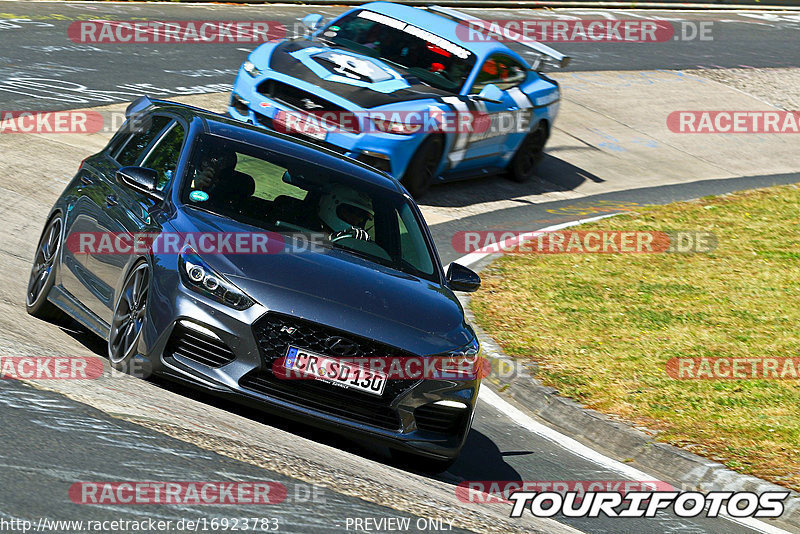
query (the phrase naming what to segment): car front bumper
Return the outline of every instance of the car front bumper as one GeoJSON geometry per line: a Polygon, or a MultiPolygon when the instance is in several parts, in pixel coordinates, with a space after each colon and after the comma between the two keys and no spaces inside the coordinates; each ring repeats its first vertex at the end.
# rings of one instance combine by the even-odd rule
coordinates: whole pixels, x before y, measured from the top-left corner
{"type": "MultiPolygon", "coordinates": [[[[236,311],[185,288],[176,278],[177,286],[168,281],[153,289],[159,301],[166,305],[151,308],[141,351],[148,356],[155,372],[220,396],[275,414],[326,428],[341,434],[382,443],[391,447],[436,459],[453,459],[460,452],[469,431],[479,388],[479,379],[453,380],[435,379],[389,380],[383,395],[379,398],[313,380],[293,380],[276,378],[271,372],[274,359],[285,356],[290,341],[274,332],[281,320],[304,329],[351,335],[332,328],[271,311],[258,304],[244,311],[236,311]]],[[[300,346],[313,344],[311,333],[293,344],[300,346]]],[[[304,346],[310,350],[318,350],[318,346],[304,346]]]]}
{"type": "MultiPolygon", "coordinates": [[[[329,131],[322,139],[297,133],[293,135],[310,142],[315,143],[384,171],[399,179],[403,176],[411,160],[424,139],[424,135],[402,135],[373,131],[357,133],[349,132],[337,127],[334,131],[329,131]]],[[[298,110],[268,97],[258,92],[257,87],[266,80],[262,77],[255,79],[241,70],[234,85],[228,108],[228,114],[237,120],[274,130],[274,118],[279,111],[298,114],[303,114],[303,110],[298,110]]],[[[286,83],[301,84],[294,79],[270,72],[270,76],[286,83]]],[[[350,110],[355,114],[363,114],[366,110],[350,110]]],[[[304,88],[309,91],[314,88],[304,88]]]]}

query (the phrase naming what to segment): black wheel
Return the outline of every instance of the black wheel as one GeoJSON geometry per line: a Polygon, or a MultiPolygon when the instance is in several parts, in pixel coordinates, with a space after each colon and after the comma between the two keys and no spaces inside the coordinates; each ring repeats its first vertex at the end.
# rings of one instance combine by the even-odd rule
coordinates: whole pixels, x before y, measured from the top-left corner
{"type": "Polygon", "coordinates": [[[404,186],[414,198],[419,198],[425,194],[433,181],[436,170],[440,162],[443,148],[443,141],[441,137],[435,136],[425,140],[413,157],[401,181],[404,186]]]}
{"type": "Polygon", "coordinates": [[[394,449],[391,450],[392,459],[400,466],[409,470],[419,472],[430,474],[438,474],[447,471],[455,462],[458,458],[446,459],[436,459],[418,455],[405,451],[394,449]]]}
{"type": "Polygon", "coordinates": [[[145,261],[135,266],[125,279],[122,290],[115,307],[108,339],[108,352],[111,365],[116,369],[127,372],[132,368],[131,362],[137,356],[137,349],[144,325],[147,307],[147,300],[150,278],[150,269],[145,261]]]}
{"type": "Polygon", "coordinates": [[[26,309],[29,314],[38,318],[46,320],[53,320],[61,317],[62,313],[55,305],[48,301],[47,296],[54,283],[55,265],[60,250],[63,221],[60,215],[56,215],[50,221],[45,228],[37,248],[26,294],[26,309]]]}
{"type": "Polygon", "coordinates": [[[548,138],[547,126],[542,122],[539,122],[536,128],[526,136],[509,164],[507,175],[510,179],[516,182],[525,182],[531,179],[534,175],[536,166],[543,156],[545,144],[548,138]]]}

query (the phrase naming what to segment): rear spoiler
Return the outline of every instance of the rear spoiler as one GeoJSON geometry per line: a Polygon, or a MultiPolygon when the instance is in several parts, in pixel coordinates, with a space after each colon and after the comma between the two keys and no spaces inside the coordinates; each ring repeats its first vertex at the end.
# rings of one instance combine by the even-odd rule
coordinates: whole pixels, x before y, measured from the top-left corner
{"type": "Polygon", "coordinates": [[[491,30],[489,22],[474,16],[446,7],[435,5],[428,5],[427,10],[443,15],[449,18],[468,23],[475,23],[476,29],[489,36],[513,41],[529,49],[524,52],[537,56],[530,69],[539,71],[544,64],[557,68],[565,68],[569,63],[571,58],[542,43],[527,40],[519,33],[506,29],[502,33],[491,30]]]}
{"type": "Polygon", "coordinates": [[[141,96],[131,103],[126,109],[125,114],[126,118],[130,118],[133,114],[139,113],[145,110],[154,105],[154,102],[147,96],[141,96]]]}

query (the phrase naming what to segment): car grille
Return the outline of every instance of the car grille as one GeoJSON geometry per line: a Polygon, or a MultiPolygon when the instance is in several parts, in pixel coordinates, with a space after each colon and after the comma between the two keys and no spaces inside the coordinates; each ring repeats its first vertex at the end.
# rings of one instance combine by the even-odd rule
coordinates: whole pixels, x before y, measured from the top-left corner
{"type": "Polygon", "coordinates": [[[165,355],[174,357],[178,356],[213,368],[217,368],[232,362],[236,358],[228,346],[221,341],[187,328],[179,323],[175,327],[166,346],[165,355]]]}
{"type": "Polygon", "coordinates": [[[305,114],[323,115],[328,121],[346,131],[353,133],[360,133],[360,127],[358,117],[354,113],[315,94],[273,79],[268,79],[257,86],[257,91],[261,94],[305,114]]]}
{"type": "Polygon", "coordinates": [[[463,409],[433,404],[429,404],[419,407],[414,411],[414,415],[418,429],[434,432],[449,434],[455,434],[463,425],[467,410],[463,409]]]}
{"type": "Polygon", "coordinates": [[[276,378],[271,370],[275,360],[285,356],[290,345],[307,349],[311,351],[334,356],[324,343],[327,338],[333,336],[343,337],[354,344],[355,349],[348,357],[358,358],[409,357],[410,354],[395,348],[315,323],[275,313],[269,313],[254,324],[254,331],[264,362],[262,368],[248,373],[239,381],[242,387],[310,409],[364,424],[392,430],[399,430],[401,426],[399,415],[391,406],[398,397],[415,386],[420,380],[388,380],[383,395],[379,397],[352,389],[346,389],[316,380],[292,380],[276,378]]]}

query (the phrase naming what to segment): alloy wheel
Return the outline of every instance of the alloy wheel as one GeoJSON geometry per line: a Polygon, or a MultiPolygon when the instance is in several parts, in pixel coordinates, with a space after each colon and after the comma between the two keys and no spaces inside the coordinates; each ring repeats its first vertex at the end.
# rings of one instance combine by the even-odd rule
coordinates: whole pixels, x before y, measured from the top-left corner
{"type": "Polygon", "coordinates": [[[142,263],[135,268],[128,276],[114,311],[108,343],[109,357],[112,364],[120,364],[128,360],[135,351],[143,328],[145,317],[150,274],[148,264],[142,263]]]}

